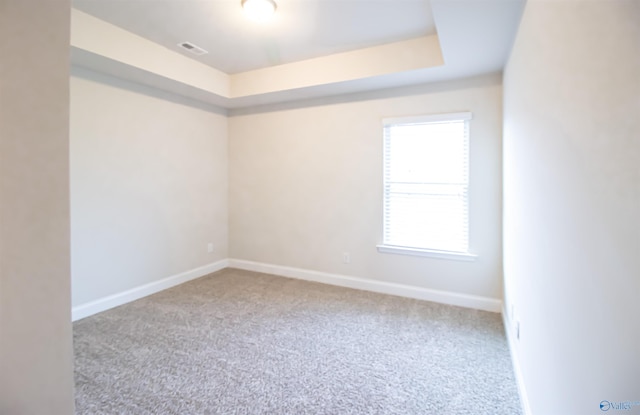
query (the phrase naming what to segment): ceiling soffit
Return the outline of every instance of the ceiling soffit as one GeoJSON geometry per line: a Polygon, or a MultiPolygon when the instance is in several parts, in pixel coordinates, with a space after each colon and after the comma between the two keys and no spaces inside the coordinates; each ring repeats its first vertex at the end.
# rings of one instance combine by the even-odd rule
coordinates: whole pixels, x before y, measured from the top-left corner
{"type": "Polygon", "coordinates": [[[225,108],[238,108],[399,86],[468,77],[501,71],[508,55],[522,10],[523,1],[517,0],[452,1],[432,0],[433,14],[438,33],[308,59],[231,74],[227,73],[76,9],[72,10],[71,44],[73,64],[185,96],[225,108]]]}

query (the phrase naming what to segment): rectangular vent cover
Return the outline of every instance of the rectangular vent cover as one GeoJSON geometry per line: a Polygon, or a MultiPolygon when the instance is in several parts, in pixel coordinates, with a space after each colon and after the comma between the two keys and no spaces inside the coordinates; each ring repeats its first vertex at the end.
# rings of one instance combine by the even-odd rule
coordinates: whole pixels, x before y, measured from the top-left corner
{"type": "Polygon", "coordinates": [[[178,46],[182,48],[195,55],[201,55],[209,53],[205,50],[189,42],[183,42],[178,44],[178,46]]]}

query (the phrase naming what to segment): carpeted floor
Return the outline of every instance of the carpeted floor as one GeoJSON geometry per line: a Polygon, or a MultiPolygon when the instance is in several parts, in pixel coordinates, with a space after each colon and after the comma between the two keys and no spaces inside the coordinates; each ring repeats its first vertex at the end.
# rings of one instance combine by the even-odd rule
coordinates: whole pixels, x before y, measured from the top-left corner
{"type": "Polygon", "coordinates": [[[400,415],[431,414],[515,415],[521,413],[511,362],[500,316],[496,314],[231,269],[227,269],[74,323],[76,414],[276,414],[396,414],[400,415]]]}

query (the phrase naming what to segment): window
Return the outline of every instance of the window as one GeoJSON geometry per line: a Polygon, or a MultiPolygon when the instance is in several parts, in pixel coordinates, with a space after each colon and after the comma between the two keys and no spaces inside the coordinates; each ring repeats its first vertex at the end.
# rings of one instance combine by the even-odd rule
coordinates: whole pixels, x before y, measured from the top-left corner
{"type": "Polygon", "coordinates": [[[456,113],[419,117],[384,120],[384,205],[383,244],[378,246],[379,251],[469,260],[476,256],[469,254],[468,219],[468,174],[469,122],[472,113],[456,113]]]}

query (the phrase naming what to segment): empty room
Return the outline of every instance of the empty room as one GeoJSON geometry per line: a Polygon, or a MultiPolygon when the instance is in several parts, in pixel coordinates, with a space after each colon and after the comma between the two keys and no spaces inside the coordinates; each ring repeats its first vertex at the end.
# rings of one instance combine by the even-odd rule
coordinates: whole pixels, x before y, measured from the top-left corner
{"type": "Polygon", "coordinates": [[[629,0],[0,0],[0,227],[0,414],[464,414],[583,415],[603,413],[640,413],[640,36],[640,1],[629,0]]]}

